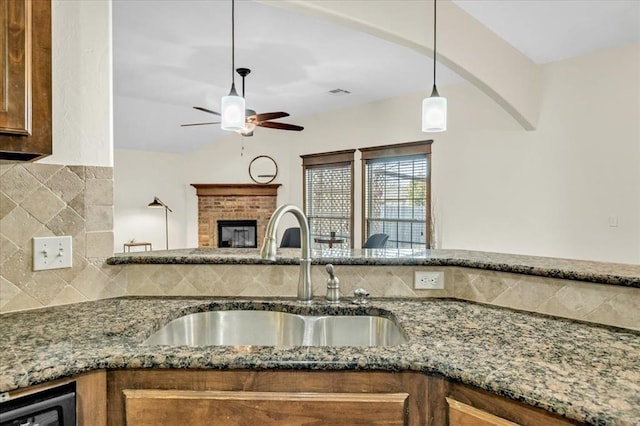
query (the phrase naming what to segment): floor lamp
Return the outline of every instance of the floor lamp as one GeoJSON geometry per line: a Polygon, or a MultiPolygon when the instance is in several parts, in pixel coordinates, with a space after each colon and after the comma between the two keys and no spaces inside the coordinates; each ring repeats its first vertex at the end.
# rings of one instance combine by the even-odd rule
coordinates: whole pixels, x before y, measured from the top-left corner
{"type": "Polygon", "coordinates": [[[149,209],[150,208],[164,208],[165,210],[165,228],[166,244],[166,248],[168,251],[168,212],[172,212],[172,210],[156,196],[152,202],[148,204],[149,209]]]}

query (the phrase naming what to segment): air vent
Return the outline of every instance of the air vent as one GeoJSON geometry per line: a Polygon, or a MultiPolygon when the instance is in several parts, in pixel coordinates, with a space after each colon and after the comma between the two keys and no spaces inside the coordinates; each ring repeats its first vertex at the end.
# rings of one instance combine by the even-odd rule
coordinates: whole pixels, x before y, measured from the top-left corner
{"type": "Polygon", "coordinates": [[[346,95],[351,93],[350,91],[338,88],[331,90],[327,93],[329,93],[336,96],[341,96],[346,95]]]}

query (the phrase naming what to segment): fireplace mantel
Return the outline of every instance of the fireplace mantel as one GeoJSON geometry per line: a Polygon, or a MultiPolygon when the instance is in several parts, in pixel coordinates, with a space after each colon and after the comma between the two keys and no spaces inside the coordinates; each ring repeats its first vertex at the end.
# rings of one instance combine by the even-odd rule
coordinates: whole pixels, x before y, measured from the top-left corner
{"type": "Polygon", "coordinates": [[[201,184],[195,183],[190,185],[196,188],[196,194],[199,196],[277,196],[277,189],[282,184],[201,184]]]}
{"type": "Polygon", "coordinates": [[[205,247],[218,248],[218,221],[257,220],[257,241],[262,241],[269,218],[277,206],[277,191],[280,184],[211,184],[195,183],[191,185],[195,188],[198,199],[198,247],[205,247]]]}

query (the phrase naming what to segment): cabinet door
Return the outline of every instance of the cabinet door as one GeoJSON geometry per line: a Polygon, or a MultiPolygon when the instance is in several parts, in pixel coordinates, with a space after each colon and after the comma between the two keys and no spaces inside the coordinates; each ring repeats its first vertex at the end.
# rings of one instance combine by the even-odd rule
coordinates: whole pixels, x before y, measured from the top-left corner
{"type": "Polygon", "coordinates": [[[449,424],[462,426],[467,425],[491,425],[554,426],[564,426],[581,424],[575,421],[564,418],[541,409],[532,407],[476,388],[456,383],[451,383],[449,388],[446,392],[446,400],[449,419],[449,424]]]}
{"type": "Polygon", "coordinates": [[[252,424],[267,425],[335,424],[354,425],[406,425],[408,393],[313,393],[222,391],[208,391],[127,389],[123,391],[125,399],[126,424],[140,426],[162,425],[167,426],[191,424],[218,424],[227,426],[252,424]]]}
{"type": "Polygon", "coordinates": [[[454,426],[519,426],[517,424],[481,410],[465,404],[450,398],[446,398],[449,408],[449,425],[454,426]]]}
{"type": "Polygon", "coordinates": [[[52,153],[52,108],[51,67],[51,0],[0,0],[0,159],[22,161],[38,159],[52,153]]]}
{"type": "Polygon", "coordinates": [[[31,131],[31,68],[32,64],[31,51],[32,17],[31,2],[23,0],[0,0],[0,60],[2,64],[2,71],[0,75],[0,131],[4,133],[23,135],[29,135],[31,131]]]}

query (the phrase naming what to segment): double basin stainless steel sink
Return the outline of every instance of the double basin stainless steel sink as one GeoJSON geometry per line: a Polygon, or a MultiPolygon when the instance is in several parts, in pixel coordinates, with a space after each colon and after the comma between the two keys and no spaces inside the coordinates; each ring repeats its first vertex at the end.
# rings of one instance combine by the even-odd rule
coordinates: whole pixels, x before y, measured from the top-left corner
{"type": "Polygon", "coordinates": [[[145,340],[144,345],[181,345],[196,346],[221,345],[294,346],[390,346],[406,343],[406,339],[400,329],[392,320],[377,316],[320,316],[300,315],[274,311],[228,310],[226,311],[210,311],[191,314],[175,319],[145,340]]]}

